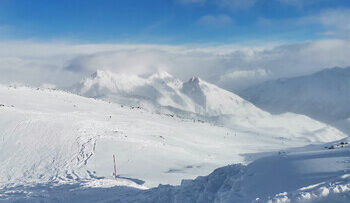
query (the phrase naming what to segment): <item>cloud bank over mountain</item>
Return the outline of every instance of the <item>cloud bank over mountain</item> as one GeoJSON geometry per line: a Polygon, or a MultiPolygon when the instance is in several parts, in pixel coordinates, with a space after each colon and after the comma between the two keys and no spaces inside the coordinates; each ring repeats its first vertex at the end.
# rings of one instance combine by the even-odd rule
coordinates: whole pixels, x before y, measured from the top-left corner
{"type": "Polygon", "coordinates": [[[350,41],[345,39],[314,40],[297,44],[276,44],[240,45],[236,44],[224,45],[177,45],[115,44],[83,44],[61,43],[54,42],[50,43],[42,43],[27,41],[0,42],[0,83],[11,83],[15,82],[33,85],[52,83],[58,86],[68,86],[99,69],[126,74],[148,75],[162,69],[181,79],[186,80],[195,75],[231,91],[237,91],[263,81],[271,79],[309,74],[326,68],[338,66],[343,67],[350,66],[350,41]]]}

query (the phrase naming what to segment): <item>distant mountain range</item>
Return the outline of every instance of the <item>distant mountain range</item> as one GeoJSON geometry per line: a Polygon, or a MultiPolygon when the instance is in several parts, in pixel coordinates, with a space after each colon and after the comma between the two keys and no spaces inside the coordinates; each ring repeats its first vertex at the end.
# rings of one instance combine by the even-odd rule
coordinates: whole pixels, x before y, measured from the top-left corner
{"type": "Polygon", "coordinates": [[[264,110],[277,114],[287,112],[292,112],[306,115],[312,118],[328,123],[335,124],[350,118],[350,67],[346,68],[340,68],[336,68],[326,69],[307,76],[288,78],[269,81],[263,83],[247,89],[239,93],[239,95],[264,110]]]}

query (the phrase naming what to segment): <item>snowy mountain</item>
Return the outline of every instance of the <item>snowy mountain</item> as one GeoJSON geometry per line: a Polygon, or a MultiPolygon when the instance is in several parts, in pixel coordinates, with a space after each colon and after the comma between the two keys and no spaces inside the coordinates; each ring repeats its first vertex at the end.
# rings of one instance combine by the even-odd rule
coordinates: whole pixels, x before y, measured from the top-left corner
{"type": "Polygon", "coordinates": [[[233,93],[206,82],[197,77],[192,77],[188,82],[183,82],[173,77],[169,74],[165,72],[159,72],[148,77],[143,77],[132,75],[123,75],[105,71],[98,71],[89,77],[84,79],[72,88],[72,92],[88,97],[97,98],[129,106],[139,106],[151,112],[155,112],[165,114],[177,115],[183,118],[191,118],[209,122],[213,124],[227,127],[234,130],[243,126],[254,131],[258,128],[265,131],[264,133],[280,136],[281,132],[285,135],[297,137],[302,137],[305,139],[313,139],[314,133],[309,133],[318,131],[317,136],[327,139],[326,133],[321,133],[324,125],[305,116],[290,113],[286,113],[281,115],[273,115],[258,108],[252,104],[233,93]]]}
{"type": "Polygon", "coordinates": [[[199,175],[204,175],[218,167],[233,163],[247,163],[255,158],[246,154],[272,151],[315,143],[319,143],[338,140],[346,136],[333,128],[303,116],[287,115],[287,117],[263,118],[259,125],[247,126],[239,121],[233,120],[228,127],[214,125],[210,123],[158,114],[141,109],[122,106],[118,104],[87,98],[57,90],[22,87],[12,87],[0,86],[1,103],[0,110],[0,133],[1,137],[0,148],[0,185],[32,183],[41,183],[51,181],[70,181],[111,179],[113,170],[112,159],[113,154],[117,155],[118,174],[121,180],[127,181],[132,180],[146,187],[156,186],[160,183],[178,184],[184,178],[193,178],[199,175]],[[289,129],[282,127],[289,125],[289,129]]]}
{"type": "Polygon", "coordinates": [[[292,112],[306,115],[318,120],[330,123],[350,118],[350,67],[346,68],[337,68],[327,69],[310,75],[298,77],[269,81],[259,85],[247,89],[240,93],[241,96],[264,110],[274,113],[292,112]]]}
{"type": "MultiPolygon", "coordinates": [[[[75,86],[75,91],[93,97],[89,98],[55,89],[8,86],[0,86],[0,200],[66,201],[108,201],[133,202],[145,197],[153,201],[157,194],[165,194],[162,198],[174,196],[163,191],[174,191],[171,186],[145,190],[163,184],[180,184],[182,179],[192,179],[200,175],[207,175],[216,168],[231,164],[240,164],[220,169],[204,179],[219,183],[225,179],[220,178],[221,171],[228,171],[228,177],[236,173],[236,169],[244,171],[259,158],[277,154],[285,154],[283,150],[313,144],[321,144],[342,139],[346,137],[343,133],[332,127],[304,116],[290,113],[279,115],[272,115],[259,109],[238,96],[195,77],[186,82],[182,82],[165,73],[158,73],[146,78],[135,76],[126,76],[99,71],[75,86]],[[190,112],[191,116],[176,116],[152,110],[163,107],[167,112],[179,113],[190,112]],[[117,174],[118,178],[114,180],[112,155],[116,155],[117,174]],[[136,108],[128,103],[143,105],[142,108],[136,108]],[[240,165],[252,163],[248,166],[240,165]]],[[[183,181],[181,188],[187,185],[192,188],[202,187],[202,181],[197,185],[197,178],[194,183],[183,181]]],[[[242,195],[248,195],[243,202],[259,195],[266,198],[265,194],[248,193],[242,191],[242,195]]],[[[273,190],[266,194],[274,195],[280,183],[274,183],[273,190]]],[[[300,186],[314,182],[298,183],[292,188],[280,188],[292,190],[300,186]]],[[[244,190],[254,190],[255,185],[244,185],[244,190]]],[[[252,171],[256,172],[262,167],[267,167],[262,160],[261,165],[252,171]]],[[[252,173],[245,173],[240,178],[249,178],[252,173]]],[[[218,186],[215,191],[230,191],[218,186]]],[[[208,192],[212,193],[211,188],[215,186],[209,186],[208,192]]]]}
{"type": "Polygon", "coordinates": [[[261,111],[253,105],[234,94],[204,81],[197,77],[193,77],[188,82],[183,82],[177,79],[165,72],[158,72],[146,78],[134,75],[129,75],[117,74],[107,71],[99,70],[73,87],[71,91],[83,96],[102,99],[130,106],[140,106],[144,108],[152,108],[157,110],[162,107],[180,114],[181,111],[207,116],[216,116],[226,114],[241,116],[247,116],[253,114],[265,114],[265,112],[261,111]]]}

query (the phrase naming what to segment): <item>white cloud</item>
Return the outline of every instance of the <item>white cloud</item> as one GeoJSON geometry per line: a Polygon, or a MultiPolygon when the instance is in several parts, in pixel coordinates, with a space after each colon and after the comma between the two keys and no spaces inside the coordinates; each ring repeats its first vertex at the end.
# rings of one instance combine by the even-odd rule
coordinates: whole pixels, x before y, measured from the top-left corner
{"type": "Polygon", "coordinates": [[[258,0],[176,0],[174,1],[183,5],[208,5],[212,6],[213,5],[217,7],[225,10],[229,10],[233,11],[240,10],[248,9],[254,6],[255,4],[258,0]]]}
{"type": "Polygon", "coordinates": [[[304,17],[299,19],[299,23],[304,24],[317,24],[322,26],[326,31],[320,34],[348,36],[350,35],[350,9],[329,9],[331,10],[326,10],[316,15],[304,17]]]}
{"type": "Polygon", "coordinates": [[[205,0],[176,0],[178,3],[185,4],[185,5],[192,4],[203,4],[207,1],[205,0]]]}
{"type": "Polygon", "coordinates": [[[184,5],[208,5],[212,6],[213,5],[221,9],[226,10],[236,11],[243,10],[251,9],[253,7],[258,3],[264,4],[269,1],[271,1],[273,5],[274,4],[278,4],[290,7],[299,8],[297,9],[302,9],[306,6],[312,6],[324,0],[176,0],[174,1],[184,5]]]}
{"type": "Polygon", "coordinates": [[[333,39],[335,40],[325,40],[313,41],[297,44],[252,46],[232,45],[210,46],[189,45],[177,46],[155,45],[127,45],[105,44],[89,44],[81,45],[77,44],[18,42],[0,42],[0,83],[6,83],[19,82],[34,85],[49,83],[59,86],[69,86],[98,69],[107,69],[111,71],[129,74],[149,74],[159,69],[164,70],[183,80],[188,80],[191,76],[196,75],[210,82],[215,83],[227,89],[236,91],[264,80],[307,74],[326,68],[337,66],[343,67],[350,66],[350,40],[333,39]]]}
{"type": "Polygon", "coordinates": [[[248,70],[243,70],[235,69],[232,71],[221,75],[217,83],[218,85],[226,87],[232,90],[239,90],[248,86],[252,84],[252,83],[255,84],[263,81],[269,78],[269,73],[266,69],[256,68],[258,69],[248,70]]]}
{"type": "Polygon", "coordinates": [[[247,9],[255,5],[255,4],[257,0],[174,0],[177,2],[184,5],[191,5],[195,4],[200,5],[208,4],[210,5],[214,5],[220,8],[232,10],[247,9]]]}
{"type": "Polygon", "coordinates": [[[318,21],[327,28],[330,29],[335,29],[342,32],[350,33],[350,9],[339,9],[335,10],[329,10],[325,12],[320,14],[318,21]]]}
{"type": "Polygon", "coordinates": [[[212,27],[218,28],[220,27],[229,25],[233,23],[233,21],[230,16],[224,14],[220,14],[218,15],[207,15],[203,16],[198,20],[198,24],[203,25],[201,26],[212,27]]]}
{"type": "Polygon", "coordinates": [[[257,0],[216,0],[216,1],[221,8],[229,9],[233,10],[242,9],[246,9],[250,8],[255,5],[256,1],[257,0]]]}
{"type": "Polygon", "coordinates": [[[324,0],[276,0],[283,4],[290,6],[293,6],[301,9],[302,8],[307,5],[310,6],[314,5],[315,4],[319,3],[324,0]]]}
{"type": "Polygon", "coordinates": [[[258,69],[254,70],[236,70],[222,76],[221,78],[224,79],[233,79],[250,78],[254,78],[258,76],[258,77],[265,76],[267,75],[267,71],[263,69],[258,69]]]}
{"type": "MultiPolygon", "coordinates": [[[[281,3],[287,5],[296,6],[294,7],[302,8],[306,1],[302,0],[277,0],[281,3]]],[[[309,0],[307,1],[311,2],[314,0],[309,0]]]]}

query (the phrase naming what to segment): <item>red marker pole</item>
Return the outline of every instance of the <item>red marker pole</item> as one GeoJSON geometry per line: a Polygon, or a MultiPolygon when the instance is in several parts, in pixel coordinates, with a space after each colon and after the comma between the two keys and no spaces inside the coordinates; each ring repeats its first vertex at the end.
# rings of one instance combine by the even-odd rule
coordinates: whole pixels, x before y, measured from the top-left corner
{"type": "Polygon", "coordinates": [[[113,155],[114,167],[114,174],[115,180],[117,180],[117,176],[116,163],[115,155],[113,155]]]}

